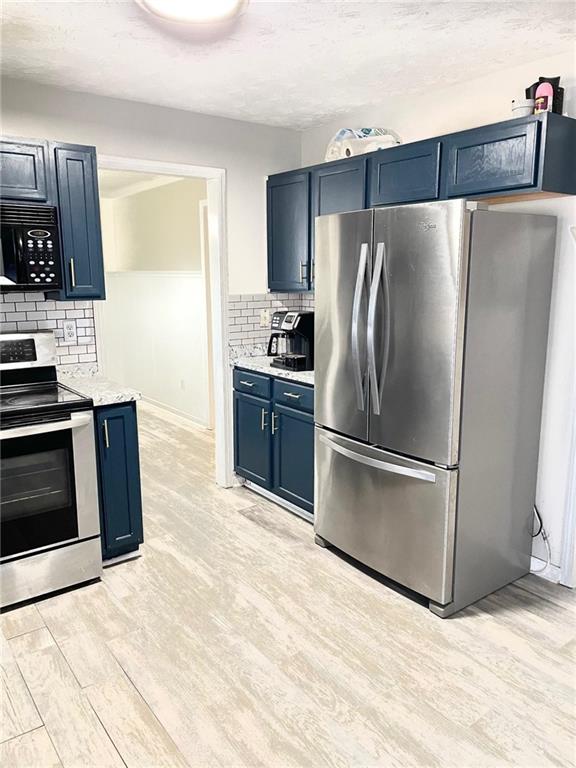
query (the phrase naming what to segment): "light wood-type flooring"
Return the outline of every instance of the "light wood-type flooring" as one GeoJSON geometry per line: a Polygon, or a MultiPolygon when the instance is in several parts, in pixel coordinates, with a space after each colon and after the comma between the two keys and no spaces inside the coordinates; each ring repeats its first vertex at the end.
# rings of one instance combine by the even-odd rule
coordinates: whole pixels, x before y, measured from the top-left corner
{"type": "Polygon", "coordinates": [[[488,768],[494,766],[556,767],[574,765],[576,612],[575,593],[530,576],[447,620],[438,619],[425,608],[396,593],[331,552],[314,546],[312,526],[244,489],[222,490],[213,483],[213,445],[211,435],[140,407],[140,429],[146,541],[141,558],[105,569],[103,581],[2,614],[2,681],[0,766],[122,767],[183,766],[210,768],[382,767],[437,766],[488,768]]]}

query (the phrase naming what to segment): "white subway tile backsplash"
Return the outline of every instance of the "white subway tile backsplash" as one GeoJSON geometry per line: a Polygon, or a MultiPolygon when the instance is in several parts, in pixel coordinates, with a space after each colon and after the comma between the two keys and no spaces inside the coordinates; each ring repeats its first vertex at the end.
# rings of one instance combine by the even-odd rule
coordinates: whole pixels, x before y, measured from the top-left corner
{"type": "Polygon", "coordinates": [[[229,296],[228,307],[228,320],[230,353],[232,357],[247,354],[264,354],[271,330],[269,326],[260,328],[260,316],[261,310],[268,309],[271,315],[274,311],[284,309],[314,309],[314,303],[313,294],[287,293],[278,294],[269,293],[265,294],[234,294],[229,296]]]}
{"type": "Polygon", "coordinates": [[[59,365],[77,364],[81,362],[97,363],[92,301],[59,302],[52,300],[45,300],[43,294],[29,292],[16,294],[12,293],[0,295],[0,329],[3,333],[39,330],[53,330],[56,341],[59,365]],[[63,324],[65,320],[74,320],[76,327],[77,337],[81,337],[71,344],[64,342],[63,324]]]}

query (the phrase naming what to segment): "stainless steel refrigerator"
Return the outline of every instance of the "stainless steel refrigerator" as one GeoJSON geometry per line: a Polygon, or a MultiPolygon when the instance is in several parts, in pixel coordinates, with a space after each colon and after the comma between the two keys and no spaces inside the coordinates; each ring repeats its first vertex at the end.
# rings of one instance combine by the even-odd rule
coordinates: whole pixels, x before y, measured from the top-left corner
{"type": "Polygon", "coordinates": [[[359,211],[316,218],[315,459],[315,528],[317,544],[335,547],[396,582],[428,598],[431,610],[444,617],[529,572],[531,539],[556,228],[556,217],[484,210],[460,200],[359,211]]]}

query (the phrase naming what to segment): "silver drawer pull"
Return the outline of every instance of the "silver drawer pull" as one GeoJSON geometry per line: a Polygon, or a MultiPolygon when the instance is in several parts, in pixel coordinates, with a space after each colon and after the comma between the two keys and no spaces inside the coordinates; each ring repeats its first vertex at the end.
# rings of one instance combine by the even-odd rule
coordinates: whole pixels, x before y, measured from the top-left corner
{"type": "Polygon", "coordinates": [[[301,395],[293,393],[287,392],[283,392],[284,396],[295,399],[300,399],[301,395]]]}
{"type": "Polygon", "coordinates": [[[241,384],[250,388],[254,386],[254,383],[242,380],[240,380],[240,384],[241,384]]]}
{"type": "Polygon", "coordinates": [[[261,431],[265,431],[268,425],[266,419],[266,409],[262,407],[261,412],[261,431]]]}

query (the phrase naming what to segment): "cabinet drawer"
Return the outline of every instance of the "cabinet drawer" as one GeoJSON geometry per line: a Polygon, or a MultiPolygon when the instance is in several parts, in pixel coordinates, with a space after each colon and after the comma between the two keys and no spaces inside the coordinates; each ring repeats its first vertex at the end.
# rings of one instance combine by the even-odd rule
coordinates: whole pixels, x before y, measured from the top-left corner
{"type": "Polygon", "coordinates": [[[235,368],[233,379],[235,390],[241,392],[268,399],[271,397],[271,382],[269,377],[251,372],[241,369],[235,368]]]}
{"type": "Polygon", "coordinates": [[[369,160],[369,206],[437,199],[439,195],[439,185],[441,142],[431,140],[377,151],[369,160]]]}
{"type": "Polygon", "coordinates": [[[274,380],[273,385],[273,396],[275,403],[280,403],[298,409],[306,411],[313,412],[314,408],[314,388],[296,384],[288,381],[278,380],[274,380]]]}

